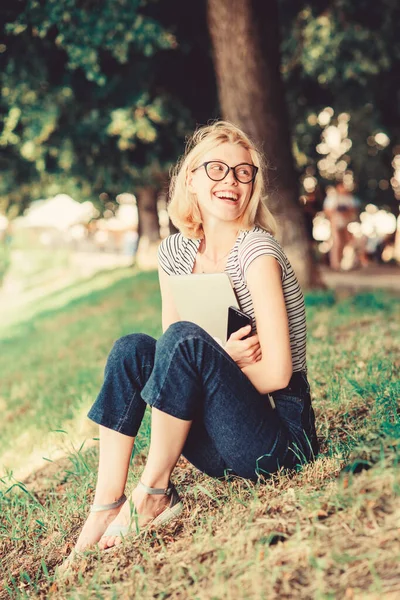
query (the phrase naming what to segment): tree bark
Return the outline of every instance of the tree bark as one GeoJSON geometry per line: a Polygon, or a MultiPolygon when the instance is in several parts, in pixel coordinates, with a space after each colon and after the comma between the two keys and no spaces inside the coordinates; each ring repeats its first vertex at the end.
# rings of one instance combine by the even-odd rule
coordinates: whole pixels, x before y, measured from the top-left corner
{"type": "Polygon", "coordinates": [[[213,48],[213,54],[222,116],[242,128],[257,144],[266,156],[268,167],[268,205],[278,222],[277,238],[282,244],[302,286],[307,287],[315,280],[314,267],[307,238],[303,214],[298,199],[298,185],[291,148],[291,139],[283,86],[280,75],[280,42],[278,4],[276,0],[208,0],[208,25],[213,48]]]}
{"type": "Polygon", "coordinates": [[[138,189],[136,194],[138,211],[138,223],[139,243],[137,255],[137,263],[140,268],[147,269],[156,268],[157,264],[157,250],[160,239],[160,233],[157,206],[157,201],[158,191],[155,187],[146,186],[138,189]]]}

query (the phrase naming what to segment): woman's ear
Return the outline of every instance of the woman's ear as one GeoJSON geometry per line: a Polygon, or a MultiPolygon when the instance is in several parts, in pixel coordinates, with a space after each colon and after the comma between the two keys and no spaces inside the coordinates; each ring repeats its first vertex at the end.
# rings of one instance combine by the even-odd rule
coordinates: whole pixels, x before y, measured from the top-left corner
{"type": "Polygon", "coordinates": [[[187,189],[193,194],[197,193],[196,192],[194,188],[193,181],[193,177],[194,177],[192,173],[189,173],[187,177],[187,183],[186,181],[187,189]]]}

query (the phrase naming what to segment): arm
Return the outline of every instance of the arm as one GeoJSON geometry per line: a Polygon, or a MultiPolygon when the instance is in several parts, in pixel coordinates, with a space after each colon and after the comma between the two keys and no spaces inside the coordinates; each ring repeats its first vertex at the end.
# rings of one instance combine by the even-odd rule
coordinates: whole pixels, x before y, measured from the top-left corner
{"type": "Polygon", "coordinates": [[[180,319],[176,309],[173,297],[171,291],[169,287],[168,276],[160,265],[158,269],[162,303],[162,328],[164,333],[171,324],[179,321],[180,319]]]}
{"type": "Polygon", "coordinates": [[[281,280],[281,269],[276,259],[267,255],[262,255],[253,260],[247,271],[247,284],[252,297],[256,320],[258,337],[262,353],[262,359],[241,369],[261,394],[269,393],[287,386],[292,374],[292,361],[290,345],[289,327],[281,280]]]}

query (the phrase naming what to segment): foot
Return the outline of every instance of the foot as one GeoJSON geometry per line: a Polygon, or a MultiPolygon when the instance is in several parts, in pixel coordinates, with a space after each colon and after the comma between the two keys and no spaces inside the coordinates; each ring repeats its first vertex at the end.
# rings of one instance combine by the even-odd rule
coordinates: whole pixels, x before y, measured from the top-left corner
{"type": "Polygon", "coordinates": [[[69,567],[77,553],[82,552],[94,546],[101,538],[108,526],[117,516],[123,507],[121,505],[120,507],[105,511],[89,513],[89,515],[84,525],[74,548],[68,557],[64,561],[58,569],[61,574],[69,567]]]}
{"type": "MultiPolygon", "coordinates": [[[[133,491],[130,498],[123,505],[119,513],[112,522],[115,525],[129,526],[132,521],[132,530],[135,531],[136,524],[135,521],[135,515],[136,513],[137,526],[141,529],[170,505],[170,497],[165,495],[150,495],[138,485],[133,491]]],[[[103,535],[98,544],[99,548],[102,550],[119,545],[123,542],[121,536],[105,536],[103,535]]]]}

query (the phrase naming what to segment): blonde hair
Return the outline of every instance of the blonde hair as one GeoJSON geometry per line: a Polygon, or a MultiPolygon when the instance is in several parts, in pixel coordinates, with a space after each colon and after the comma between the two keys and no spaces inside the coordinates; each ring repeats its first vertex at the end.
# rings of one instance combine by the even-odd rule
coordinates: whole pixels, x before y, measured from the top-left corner
{"type": "Polygon", "coordinates": [[[198,127],[187,142],[185,152],[173,170],[170,186],[168,212],[171,220],[175,226],[185,237],[195,239],[204,237],[201,215],[196,195],[190,192],[187,185],[188,177],[193,169],[199,166],[203,155],[207,152],[223,143],[237,144],[249,151],[253,163],[259,169],[253,185],[252,193],[247,207],[241,219],[240,230],[250,230],[255,224],[274,235],[277,227],[276,220],[264,202],[265,188],[265,163],[263,155],[245,133],[239,128],[230,122],[217,120],[209,125],[198,127]]]}

